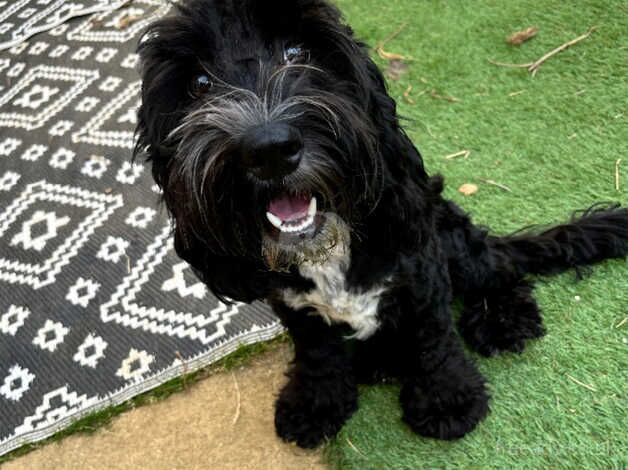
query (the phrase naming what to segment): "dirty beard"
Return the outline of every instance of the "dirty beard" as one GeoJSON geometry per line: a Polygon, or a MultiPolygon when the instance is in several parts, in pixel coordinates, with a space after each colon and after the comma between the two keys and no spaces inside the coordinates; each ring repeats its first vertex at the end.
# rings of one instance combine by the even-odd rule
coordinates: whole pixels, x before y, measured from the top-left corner
{"type": "Polygon", "coordinates": [[[338,247],[348,248],[350,239],[350,232],[349,227],[340,217],[332,213],[326,213],[322,215],[324,219],[318,233],[311,238],[300,239],[295,241],[293,236],[288,240],[280,235],[278,239],[265,235],[263,239],[262,253],[267,265],[271,271],[288,272],[292,266],[298,266],[306,262],[317,264],[324,264],[338,247]]]}

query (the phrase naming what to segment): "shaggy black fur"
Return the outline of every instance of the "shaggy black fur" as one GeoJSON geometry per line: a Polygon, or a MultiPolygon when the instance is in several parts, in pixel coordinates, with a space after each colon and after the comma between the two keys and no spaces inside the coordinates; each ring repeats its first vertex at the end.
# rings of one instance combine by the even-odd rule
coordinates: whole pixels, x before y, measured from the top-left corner
{"type": "MultiPolygon", "coordinates": [[[[457,206],[441,197],[442,178],[428,177],[419,153],[399,125],[394,102],[387,94],[383,77],[335,8],[322,0],[186,0],[175,6],[174,14],[152,25],[140,46],[143,80],[137,151],[147,153],[173,219],[176,250],[220,299],[246,301],[267,298],[289,331],[295,344],[295,360],[276,406],[276,428],[280,437],[309,448],[334,435],[357,407],[357,383],[391,376],[402,382],[401,401],[404,421],[421,435],[445,439],[457,438],[472,430],[489,411],[484,379],[466,356],[453,326],[450,307],[454,295],[463,299],[464,307],[458,328],[469,345],[484,355],[522,350],[526,341],[543,335],[543,326],[527,274],[549,274],[611,258],[623,258],[628,252],[628,210],[615,206],[595,206],[562,225],[543,231],[528,231],[498,238],[475,226],[457,206]],[[309,307],[296,312],[285,303],[284,291],[311,292],[315,283],[300,274],[299,263],[275,266],[283,250],[264,251],[273,231],[264,215],[272,200],[285,193],[313,195],[318,201],[320,214],[334,214],[348,226],[351,261],[345,273],[347,291],[364,292],[376,286],[386,286],[378,305],[379,329],[365,340],[347,340],[347,325],[326,323],[309,307]],[[283,158],[287,144],[260,163],[255,161],[256,138],[290,136],[290,162],[278,168],[270,158],[283,158]],[[257,131],[251,145],[251,127],[257,131]]],[[[331,247],[315,245],[311,253],[323,252],[331,247]]]]}

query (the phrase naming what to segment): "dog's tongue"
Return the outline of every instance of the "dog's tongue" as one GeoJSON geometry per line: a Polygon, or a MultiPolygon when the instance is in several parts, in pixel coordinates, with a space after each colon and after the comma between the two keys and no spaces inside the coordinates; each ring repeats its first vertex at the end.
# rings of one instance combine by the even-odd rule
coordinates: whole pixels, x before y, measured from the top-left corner
{"type": "Polygon", "coordinates": [[[284,195],[271,201],[267,210],[284,222],[301,219],[307,216],[311,197],[305,196],[284,195]]]}

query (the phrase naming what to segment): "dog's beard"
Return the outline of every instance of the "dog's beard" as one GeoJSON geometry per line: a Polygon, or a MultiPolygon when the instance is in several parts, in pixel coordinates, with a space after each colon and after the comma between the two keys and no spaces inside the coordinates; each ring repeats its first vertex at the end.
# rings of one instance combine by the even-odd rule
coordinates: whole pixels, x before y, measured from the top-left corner
{"type": "Polygon", "coordinates": [[[343,248],[348,247],[350,238],[349,226],[336,214],[329,212],[317,215],[320,220],[316,228],[311,234],[297,235],[288,235],[280,233],[276,236],[265,233],[263,237],[262,253],[265,261],[271,271],[289,271],[291,266],[298,266],[306,262],[317,264],[323,264],[338,246],[343,248]]]}
{"type": "Polygon", "coordinates": [[[376,187],[379,161],[367,157],[376,155],[374,133],[355,103],[343,96],[322,90],[299,86],[307,74],[291,77],[294,67],[286,67],[284,71],[271,76],[263,93],[230,87],[223,93],[210,98],[196,110],[191,112],[168,138],[177,144],[165,191],[167,205],[177,220],[193,225],[186,230],[202,239],[204,233],[216,241],[225,254],[262,258],[271,270],[286,270],[305,261],[323,262],[332,248],[340,243],[348,243],[352,209],[376,187]],[[252,126],[285,120],[303,130],[304,136],[304,157],[299,167],[279,182],[262,181],[251,177],[234,164],[237,142],[252,126]],[[313,227],[298,235],[282,233],[281,228],[270,224],[266,214],[272,199],[283,195],[305,194],[316,199],[321,210],[315,214],[313,227]],[[363,175],[363,189],[348,188],[349,180],[356,180],[355,175],[363,175]],[[346,159],[351,150],[358,151],[363,156],[352,166],[346,159]]]}

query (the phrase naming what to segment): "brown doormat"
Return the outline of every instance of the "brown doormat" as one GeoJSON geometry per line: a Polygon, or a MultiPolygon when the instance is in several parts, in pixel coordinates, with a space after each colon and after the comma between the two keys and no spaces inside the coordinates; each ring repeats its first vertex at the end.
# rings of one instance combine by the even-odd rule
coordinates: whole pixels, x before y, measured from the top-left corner
{"type": "Polygon", "coordinates": [[[282,442],[275,436],[273,406],[276,395],[285,381],[284,372],[292,354],[288,345],[280,346],[252,360],[249,364],[229,372],[222,372],[190,385],[186,391],[173,395],[162,401],[135,409],[118,417],[109,425],[90,435],[77,434],[41,448],[6,464],[5,470],[30,469],[140,469],[313,469],[324,468],[320,451],[305,451],[282,442]]]}

